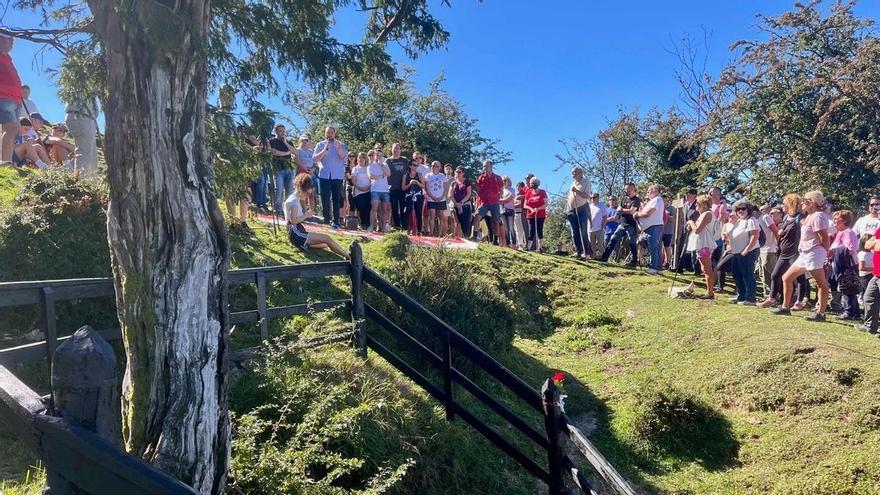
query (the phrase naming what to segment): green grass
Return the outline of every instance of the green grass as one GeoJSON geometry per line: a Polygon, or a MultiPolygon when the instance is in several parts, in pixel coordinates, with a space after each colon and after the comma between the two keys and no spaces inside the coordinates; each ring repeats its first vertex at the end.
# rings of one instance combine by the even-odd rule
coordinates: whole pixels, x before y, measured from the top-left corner
{"type": "Polygon", "coordinates": [[[27,177],[32,173],[31,169],[24,169],[2,166],[0,169],[0,208],[5,204],[10,204],[21,187],[27,177]]]}

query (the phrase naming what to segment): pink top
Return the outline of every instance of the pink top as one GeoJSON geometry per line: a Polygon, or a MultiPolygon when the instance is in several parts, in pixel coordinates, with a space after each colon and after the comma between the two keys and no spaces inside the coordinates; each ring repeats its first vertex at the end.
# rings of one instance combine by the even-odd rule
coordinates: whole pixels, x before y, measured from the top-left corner
{"type": "Polygon", "coordinates": [[[723,201],[717,204],[713,204],[711,209],[713,215],[715,219],[723,224],[727,222],[729,218],[729,212],[727,206],[723,201]]]}
{"type": "Polygon", "coordinates": [[[821,242],[818,232],[823,231],[827,231],[829,223],[827,215],[823,212],[817,211],[807,216],[801,227],[801,236],[799,246],[799,252],[804,253],[818,249],[824,249],[821,242]]]}
{"type": "Polygon", "coordinates": [[[857,237],[851,228],[848,228],[837,233],[831,246],[831,250],[842,246],[848,248],[854,260],[857,260],[858,252],[859,242],[857,237]]]}

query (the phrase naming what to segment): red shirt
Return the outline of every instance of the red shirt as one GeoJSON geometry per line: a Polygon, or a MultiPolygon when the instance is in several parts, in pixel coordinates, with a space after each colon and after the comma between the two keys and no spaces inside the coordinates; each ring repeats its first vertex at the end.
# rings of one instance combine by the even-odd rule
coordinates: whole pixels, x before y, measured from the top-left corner
{"type": "MultiPolygon", "coordinates": [[[[536,190],[531,188],[526,192],[525,205],[531,208],[535,208],[546,205],[548,196],[544,190],[538,189],[536,190]]],[[[546,218],[546,208],[535,212],[526,209],[526,218],[546,218]]]]}
{"type": "Polygon", "coordinates": [[[503,187],[503,182],[501,176],[494,174],[488,176],[485,174],[481,174],[478,178],[477,182],[478,192],[478,196],[483,205],[495,205],[500,203],[500,199],[503,187]]]}
{"type": "Polygon", "coordinates": [[[11,100],[19,103],[22,98],[22,86],[20,78],[9,54],[0,54],[0,99],[11,100]]]}
{"type": "MultiPolygon", "coordinates": [[[[874,265],[872,271],[874,276],[880,277],[880,251],[872,250],[873,261],[874,265]]],[[[880,229],[874,232],[875,239],[880,239],[880,229]]]]}

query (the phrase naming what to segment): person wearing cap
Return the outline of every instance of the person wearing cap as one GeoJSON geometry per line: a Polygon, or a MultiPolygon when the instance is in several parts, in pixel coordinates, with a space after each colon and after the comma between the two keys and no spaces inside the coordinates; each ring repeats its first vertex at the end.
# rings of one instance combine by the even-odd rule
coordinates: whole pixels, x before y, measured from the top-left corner
{"type": "Polygon", "coordinates": [[[51,126],[51,133],[44,139],[46,150],[51,161],[59,165],[63,166],[69,171],[73,172],[73,160],[76,147],[67,140],[67,128],[61,123],[56,123],[51,126]]]}
{"type": "Polygon", "coordinates": [[[81,177],[92,177],[98,174],[97,136],[98,130],[97,123],[98,107],[95,97],[73,101],[65,102],[65,122],[77,148],[74,163],[75,173],[81,177]]]}
{"type": "Polygon", "coordinates": [[[0,164],[11,165],[14,145],[20,128],[19,115],[20,102],[22,98],[22,85],[17,71],[9,54],[13,45],[13,37],[0,35],[0,128],[2,128],[2,138],[0,138],[0,164]]]}
{"type": "Polygon", "coordinates": [[[344,201],[344,190],[345,170],[348,159],[348,151],[344,143],[337,139],[336,130],[333,126],[327,126],[325,130],[325,139],[317,144],[314,151],[313,158],[320,166],[318,174],[323,217],[326,224],[331,224],[333,228],[341,228],[340,212],[344,201]]]}
{"type": "Polygon", "coordinates": [[[28,118],[22,118],[19,122],[19,131],[14,141],[14,145],[11,157],[14,164],[19,165],[23,165],[28,161],[34,164],[39,169],[47,168],[49,159],[45,149],[42,145],[33,138],[32,130],[32,124],[28,118]]]}
{"type": "Polygon", "coordinates": [[[772,315],[790,315],[793,304],[794,281],[806,272],[810,273],[818,288],[818,304],[813,313],[804,318],[810,321],[824,321],[829,298],[829,287],[824,267],[830,245],[830,239],[828,233],[829,220],[824,211],[825,205],[824,195],[819,191],[810,191],[804,195],[802,202],[802,211],[808,216],[802,221],[800,240],[798,247],[798,257],[782,277],[783,287],[783,302],[779,307],[769,310],[772,315]]]}
{"type": "Polygon", "coordinates": [[[295,151],[294,160],[298,167],[299,173],[307,173],[311,176],[315,187],[311,189],[307,207],[313,211],[317,211],[316,190],[319,190],[319,183],[317,175],[317,171],[313,157],[314,153],[308,133],[299,135],[299,144],[295,151]]]}

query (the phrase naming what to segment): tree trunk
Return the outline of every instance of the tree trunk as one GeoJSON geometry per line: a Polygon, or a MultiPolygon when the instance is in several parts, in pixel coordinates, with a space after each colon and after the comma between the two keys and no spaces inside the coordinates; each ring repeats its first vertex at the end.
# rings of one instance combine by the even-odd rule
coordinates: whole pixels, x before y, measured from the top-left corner
{"type": "Polygon", "coordinates": [[[224,493],[229,457],[229,426],[226,377],[228,324],[226,277],[229,258],[226,231],[213,189],[213,175],[205,138],[207,79],[204,51],[210,16],[210,0],[144,1],[88,0],[107,59],[109,98],[105,105],[106,125],[105,156],[108,164],[110,192],[108,230],[118,309],[127,358],[123,392],[123,436],[128,450],[204,493],[224,493]]]}

